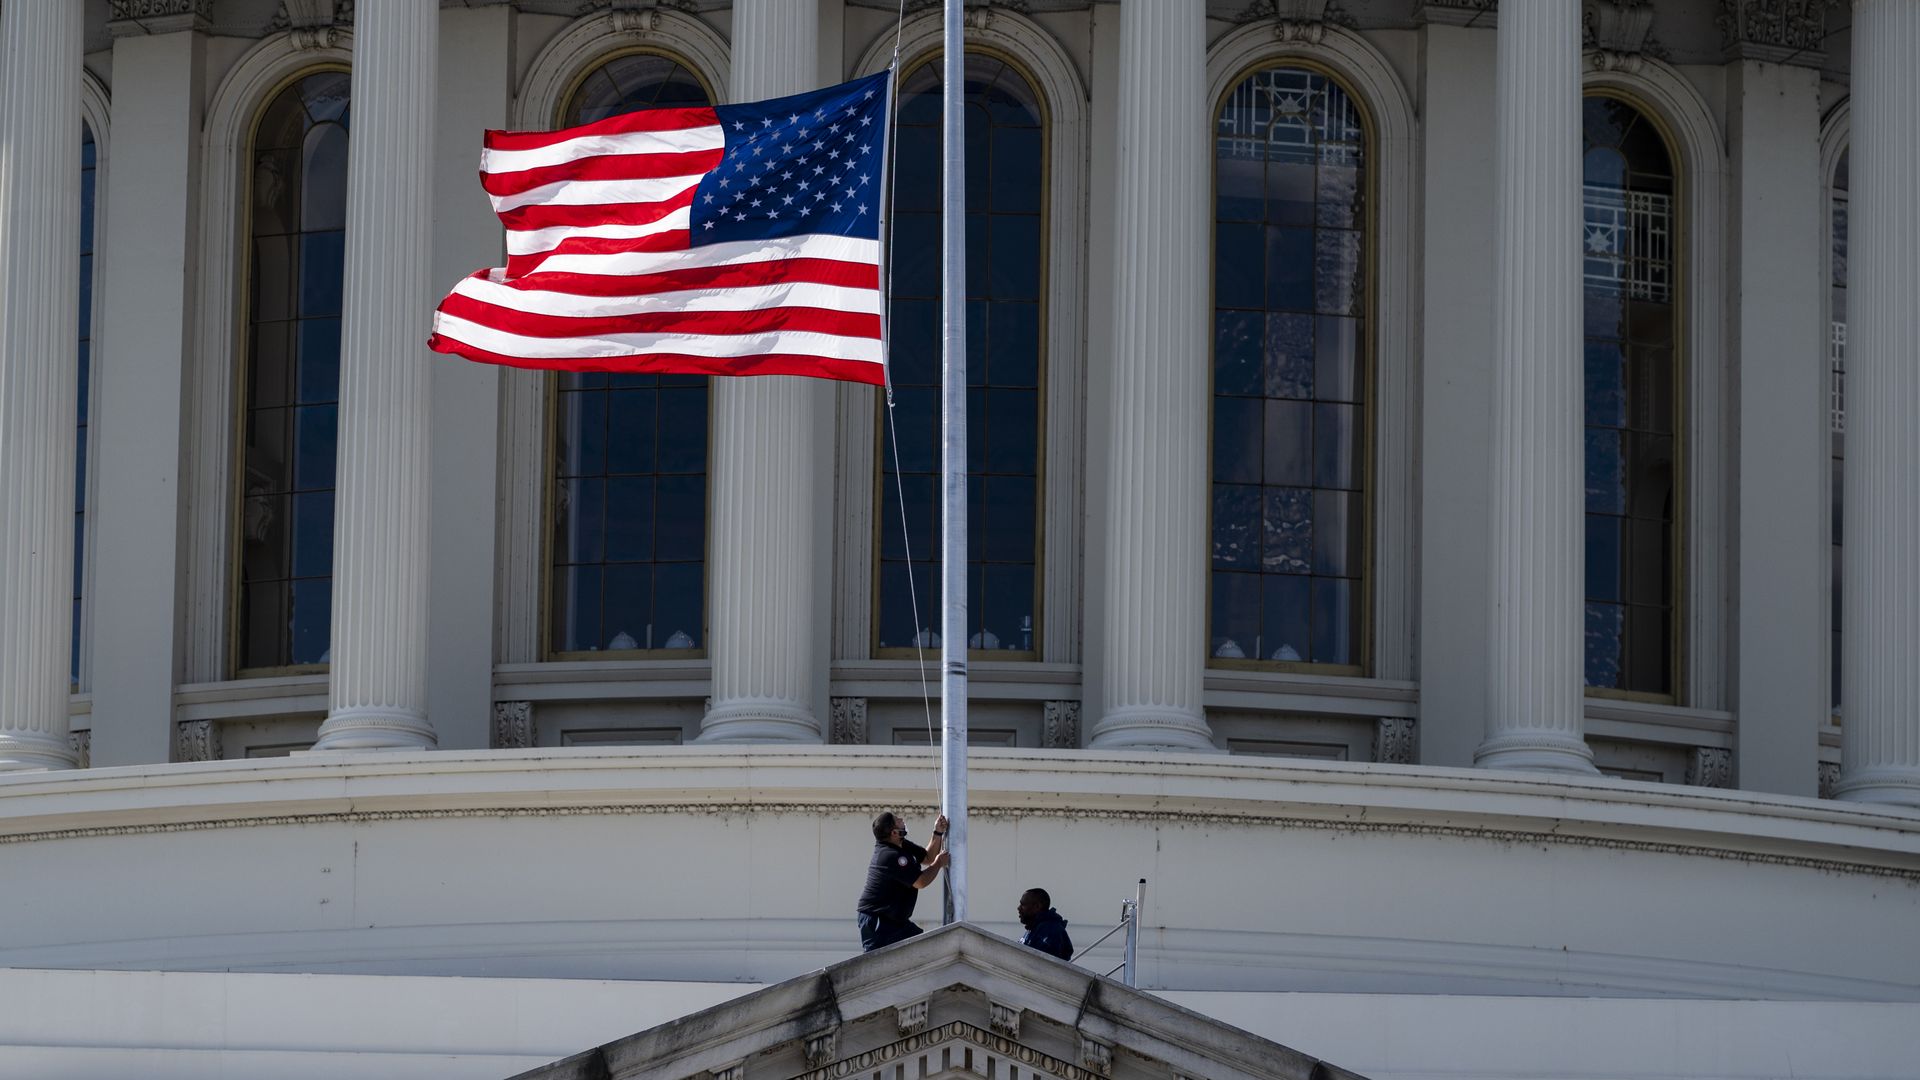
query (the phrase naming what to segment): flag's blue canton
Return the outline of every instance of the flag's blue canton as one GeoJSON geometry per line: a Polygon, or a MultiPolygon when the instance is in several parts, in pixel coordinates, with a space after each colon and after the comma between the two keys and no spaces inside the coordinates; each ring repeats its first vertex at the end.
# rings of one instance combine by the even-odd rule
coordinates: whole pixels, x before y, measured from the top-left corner
{"type": "Polygon", "coordinates": [[[792,97],[715,108],[725,135],[725,159],[699,183],[691,213],[691,245],[785,237],[811,233],[829,233],[878,240],[888,76],[887,72],[849,83],[792,97]]]}

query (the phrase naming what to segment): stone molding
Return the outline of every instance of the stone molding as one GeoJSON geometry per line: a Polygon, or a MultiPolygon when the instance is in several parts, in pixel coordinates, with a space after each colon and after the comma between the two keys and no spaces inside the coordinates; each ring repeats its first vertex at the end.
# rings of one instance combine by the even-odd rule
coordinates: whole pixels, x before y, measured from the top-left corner
{"type": "Polygon", "coordinates": [[[999,1001],[989,1000],[989,1023],[992,1030],[996,1033],[1012,1039],[1018,1039],[1020,1030],[1022,1010],[1019,1006],[1006,1004],[999,1001]]]}
{"type": "Polygon", "coordinates": [[[1828,10],[1841,5],[1838,0],[1722,0],[1715,22],[1721,33],[1725,59],[1730,60],[1753,60],[1813,67],[1820,67],[1825,61],[1826,18],[1828,10]]]}
{"type": "Polygon", "coordinates": [[[1733,788],[1733,758],[1731,749],[1716,747],[1696,747],[1690,752],[1686,774],[1685,783],[1691,786],[1718,788],[1733,788]]]}
{"type": "Polygon", "coordinates": [[[1376,720],[1373,744],[1373,761],[1383,764],[1411,765],[1416,763],[1415,746],[1415,722],[1412,718],[1400,717],[1386,717],[1376,720]]]}
{"type": "Polygon", "coordinates": [[[211,720],[191,720],[177,723],[175,730],[175,761],[180,762],[200,762],[222,760],[223,752],[215,722],[211,720]]]}
{"type": "Polygon", "coordinates": [[[1048,700],[1043,703],[1042,747],[1049,749],[1079,749],[1081,745],[1080,721],[1081,717],[1081,703],[1077,700],[1048,700]]]}
{"type": "Polygon", "coordinates": [[[536,728],[533,719],[532,701],[497,701],[493,706],[492,747],[496,749],[528,749],[535,745],[536,728]]]}
{"type": "Polygon", "coordinates": [[[836,1055],[838,1043],[839,1027],[835,1026],[807,1037],[804,1044],[804,1057],[809,1067],[817,1069],[830,1063],[836,1055]]]}
{"type": "Polygon", "coordinates": [[[1494,28],[1496,24],[1497,0],[1416,0],[1414,7],[1414,21],[1419,24],[1435,24],[1465,27],[1494,28]]]}
{"type": "Polygon", "coordinates": [[[929,999],[923,998],[917,1001],[898,1006],[896,1012],[896,1026],[902,1036],[910,1035],[926,1026],[928,1021],[929,999]]]}
{"type": "Polygon", "coordinates": [[[213,0],[112,0],[109,9],[107,28],[112,37],[118,37],[191,31],[204,33],[210,30],[213,0]]]}
{"type": "Polygon", "coordinates": [[[1839,763],[1829,762],[1819,762],[1817,766],[1817,797],[1821,799],[1834,799],[1834,790],[1839,781],[1841,773],[1841,767],[1839,763]]]}
{"type": "Polygon", "coordinates": [[[868,715],[868,700],[864,697],[834,697],[830,699],[829,720],[829,743],[841,745],[863,745],[869,742],[868,715]]]}
{"type": "Polygon", "coordinates": [[[74,767],[78,769],[85,769],[90,768],[91,730],[69,731],[69,745],[74,754],[76,762],[74,767]]]}
{"type": "Polygon", "coordinates": [[[861,1073],[845,1068],[846,1062],[809,1063],[809,1070],[793,1080],[838,1080],[857,1075],[873,1075],[873,1069],[890,1074],[884,1067],[892,1063],[954,1043],[966,1043],[1000,1059],[1003,1064],[1016,1064],[1026,1073],[1037,1071],[1059,1080],[1101,1080],[1105,1075],[1059,1059],[1020,1044],[1009,1038],[985,1031],[963,1021],[953,1021],[861,1054],[858,1059],[861,1073]]]}
{"type": "Polygon", "coordinates": [[[355,0],[283,0],[268,28],[269,33],[287,31],[295,47],[304,51],[335,47],[339,45],[346,30],[353,23],[355,0]]]}
{"type": "Polygon", "coordinates": [[[1096,1074],[1104,1076],[1111,1074],[1113,1065],[1113,1048],[1111,1044],[1093,1037],[1083,1031],[1079,1033],[1078,1041],[1079,1047],[1078,1055],[1083,1066],[1096,1074]]]}

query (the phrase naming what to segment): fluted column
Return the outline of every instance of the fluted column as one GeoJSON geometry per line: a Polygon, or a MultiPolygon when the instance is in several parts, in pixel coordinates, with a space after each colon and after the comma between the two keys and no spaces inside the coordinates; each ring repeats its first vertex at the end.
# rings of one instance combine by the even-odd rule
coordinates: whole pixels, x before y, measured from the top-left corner
{"type": "Polygon", "coordinates": [[[1108,445],[1106,623],[1103,650],[1105,712],[1092,729],[1092,745],[1110,748],[1153,747],[1214,750],[1201,703],[1205,646],[1209,317],[1208,118],[1205,84],[1204,6],[1187,0],[1128,0],[1120,9],[1119,99],[1111,381],[1112,403],[1108,445]]]}
{"type": "Polygon", "coordinates": [[[81,4],[16,2],[0,5],[0,770],[73,767],[75,758],[67,743],[72,607],[79,242],[81,4]]]}
{"type": "MultiPolygon", "coordinates": [[[[713,379],[714,429],[710,497],[709,650],[712,666],[712,702],[702,724],[701,741],[823,742],[823,729],[812,704],[817,673],[814,608],[820,597],[815,570],[818,515],[825,513],[816,481],[821,417],[832,386],[821,381],[788,376],[713,379]]],[[[815,4],[781,0],[742,0],[733,7],[732,100],[751,101],[798,92],[818,86],[819,15],[815,4]]]]}
{"type": "Polygon", "coordinates": [[[1842,774],[1834,792],[1838,798],[1920,806],[1920,667],[1913,658],[1920,627],[1920,444],[1915,425],[1920,409],[1920,220],[1913,193],[1920,190],[1920,66],[1920,0],[1858,0],[1853,4],[1849,299],[1843,591],[1842,774]]]}
{"type": "Polygon", "coordinates": [[[1502,5],[1497,33],[1496,90],[1496,188],[1490,654],[1487,732],[1474,758],[1481,767],[1594,771],[1583,735],[1583,399],[1580,268],[1581,6],[1578,0],[1531,0],[1502,5]]]}
{"type": "Polygon", "coordinates": [[[434,0],[384,0],[359,8],[354,45],[352,147],[349,161],[329,709],[316,749],[432,748],[437,741],[427,716],[430,356],[425,347],[434,300],[429,274],[439,4],[434,0]]]}

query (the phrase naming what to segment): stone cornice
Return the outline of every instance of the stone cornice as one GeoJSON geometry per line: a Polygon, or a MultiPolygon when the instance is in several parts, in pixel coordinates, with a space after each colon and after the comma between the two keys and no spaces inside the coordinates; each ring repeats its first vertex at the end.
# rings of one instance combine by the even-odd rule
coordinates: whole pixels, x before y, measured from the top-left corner
{"type": "Polygon", "coordinates": [[[1825,61],[1826,17],[1828,10],[1839,5],[1839,0],[1722,0],[1716,22],[1721,32],[1725,59],[1730,60],[1754,60],[1818,67],[1825,61]]]}
{"type": "Polygon", "coordinates": [[[110,0],[108,28],[112,37],[192,31],[205,32],[210,28],[213,0],[110,0]]]}
{"type": "Polygon", "coordinates": [[[1416,0],[1414,7],[1414,18],[1417,23],[1492,28],[1496,25],[1497,0],[1416,0]]]}
{"type": "MultiPolygon", "coordinates": [[[[1337,834],[1395,834],[1676,854],[1920,881],[1920,813],[1731,791],[1461,770],[1334,763],[1281,763],[1192,755],[984,750],[973,752],[973,814],[991,820],[1039,818],[1314,830],[1337,834]]],[[[877,747],[733,751],[687,747],[644,750],[315,754],[286,759],[114,768],[0,778],[0,844],[302,824],[483,818],[656,815],[869,815],[883,809],[916,808],[934,789],[935,758],[926,751],[877,747]]]]}

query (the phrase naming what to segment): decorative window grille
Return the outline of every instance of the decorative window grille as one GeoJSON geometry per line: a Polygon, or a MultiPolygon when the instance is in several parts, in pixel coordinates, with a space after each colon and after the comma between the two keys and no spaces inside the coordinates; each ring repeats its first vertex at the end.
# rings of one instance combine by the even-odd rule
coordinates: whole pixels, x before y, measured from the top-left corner
{"type": "Polygon", "coordinates": [[[1328,80],[1306,69],[1278,68],[1257,73],[1233,88],[1216,124],[1217,157],[1253,160],[1287,160],[1351,166],[1358,164],[1365,131],[1354,100],[1328,80]]]}
{"type": "Polygon", "coordinates": [[[1583,230],[1584,273],[1586,288],[1662,304],[1670,300],[1672,271],[1671,198],[1668,194],[1623,190],[1609,185],[1584,185],[1583,230]]]}

